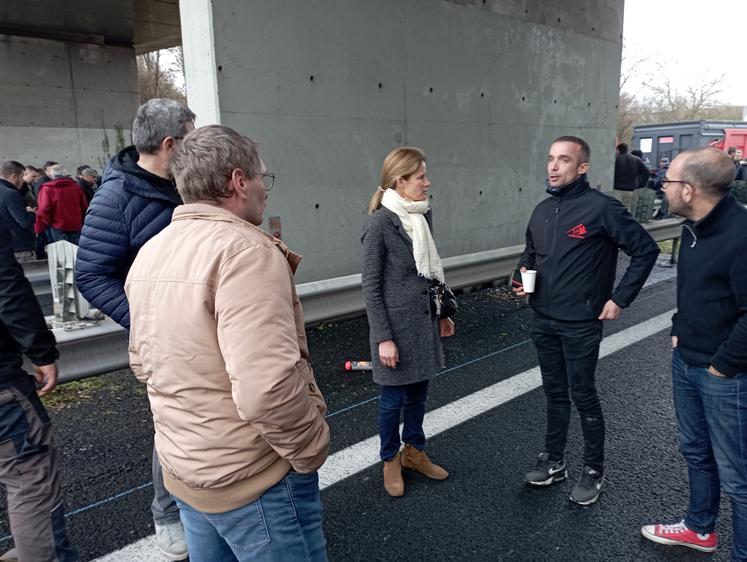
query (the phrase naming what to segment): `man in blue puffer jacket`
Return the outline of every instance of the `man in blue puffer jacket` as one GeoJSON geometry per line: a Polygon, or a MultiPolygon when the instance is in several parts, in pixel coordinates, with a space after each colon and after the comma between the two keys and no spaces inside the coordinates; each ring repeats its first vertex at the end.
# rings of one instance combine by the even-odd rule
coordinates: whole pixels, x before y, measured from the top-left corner
{"type": "MultiPolygon", "coordinates": [[[[75,271],[77,288],[88,301],[126,329],[130,328],[129,309],[124,287],[126,276],[140,248],[170,223],[174,208],[182,203],[169,168],[171,159],[182,138],[194,128],[195,114],[180,102],[158,98],[148,101],[139,107],[132,126],[133,146],[126,148],[113,157],[105,170],[102,183],[90,204],[81,233],[75,271]]],[[[153,449],[153,475],[154,499],[151,506],[156,530],[156,541],[164,556],[170,560],[183,560],[187,558],[187,550],[177,506],[163,484],[162,468],[153,449]]]]}

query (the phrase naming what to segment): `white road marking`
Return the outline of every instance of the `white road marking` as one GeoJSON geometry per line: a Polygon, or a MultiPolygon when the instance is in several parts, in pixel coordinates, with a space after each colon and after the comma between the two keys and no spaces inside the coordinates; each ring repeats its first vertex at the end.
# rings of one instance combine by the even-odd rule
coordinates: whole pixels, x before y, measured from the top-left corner
{"type": "MultiPolygon", "coordinates": [[[[491,410],[513,399],[540,387],[541,383],[539,367],[534,367],[446,405],[427,413],[424,422],[424,432],[430,438],[491,410]]],[[[320,488],[325,489],[376,464],[380,461],[378,454],[378,434],[332,454],[320,470],[320,488]]],[[[669,327],[674,309],[605,338],[600,345],[600,359],[647,338],[669,327]]],[[[99,562],[151,562],[160,558],[155,542],[155,535],[151,535],[94,561],[99,562]]]]}

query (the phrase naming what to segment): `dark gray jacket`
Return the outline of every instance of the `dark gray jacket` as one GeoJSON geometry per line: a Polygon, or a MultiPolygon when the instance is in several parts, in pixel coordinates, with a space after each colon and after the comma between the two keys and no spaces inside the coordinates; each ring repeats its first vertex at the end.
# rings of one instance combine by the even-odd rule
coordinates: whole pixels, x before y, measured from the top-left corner
{"type": "Polygon", "coordinates": [[[0,221],[8,226],[11,236],[11,245],[13,252],[33,251],[35,247],[34,224],[36,218],[35,214],[27,211],[23,195],[8,181],[0,178],[0,221]]]}
{"type": "MultiPolygon", "coordinates": [[[[362,285],[370,329],[370,340],[374,382],[385,385],[405,385],[429,379],[443,366],[443,357],[438,320],[431,312],[429,289],[432,282],[418,274],[413,256],[412,242],[396,214],[383,207],[369,217],[362,236],[363,250],[362,285]],[[395,369],[382,366],[378,356],[378,343],[392,339],[397,346],[400,360],[395,369]]],[[[426,214],[426,219],[431,227],[431,211],[426,214]]]]}

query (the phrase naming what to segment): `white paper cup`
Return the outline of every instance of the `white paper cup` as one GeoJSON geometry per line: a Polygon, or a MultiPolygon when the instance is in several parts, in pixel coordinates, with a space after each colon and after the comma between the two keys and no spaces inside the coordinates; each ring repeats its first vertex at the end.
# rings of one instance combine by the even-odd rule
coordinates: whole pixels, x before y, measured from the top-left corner
{"type": "Polygon", "coordinates": [[[521,271],[522,282],[523,288],[523,292],[528,293],[533,293],[534,291],[537,272],[536,270],[521,271]]]}

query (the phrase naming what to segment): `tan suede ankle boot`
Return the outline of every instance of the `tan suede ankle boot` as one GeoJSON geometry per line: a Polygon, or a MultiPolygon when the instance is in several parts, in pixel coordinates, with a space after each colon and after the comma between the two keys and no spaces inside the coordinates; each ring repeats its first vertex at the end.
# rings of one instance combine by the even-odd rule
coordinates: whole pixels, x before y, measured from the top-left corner
{"type": "Polygon", "coordinates": [[[428,457],[426,453],[406,443],[401,454],[401,467],[412,469],[430,478],[438,480],[444,480],[450,475],[445,469],[433,463],[428,457]]]}
{"type": "Polygon", "coordinates": [[[404,483],[401,468],[401,454],[399,452],[391,461],[384,461],[383,473],[384,477],[384,485],[385,489],[390,496],[399,497],[404,495],[404,483]]]}

